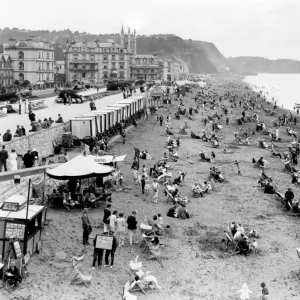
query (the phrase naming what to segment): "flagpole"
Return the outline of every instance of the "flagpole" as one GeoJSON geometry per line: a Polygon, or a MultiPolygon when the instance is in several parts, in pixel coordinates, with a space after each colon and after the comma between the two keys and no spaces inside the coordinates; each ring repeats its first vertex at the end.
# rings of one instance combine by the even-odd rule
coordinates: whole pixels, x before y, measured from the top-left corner
{"type": "Polygon", "coordinates": [[[31,182],[31,178],[29,179],[28,190],[27,204],[26,213],[26,221],[28,218],[28,213],[29,205],[30,191],[31,182]]]}

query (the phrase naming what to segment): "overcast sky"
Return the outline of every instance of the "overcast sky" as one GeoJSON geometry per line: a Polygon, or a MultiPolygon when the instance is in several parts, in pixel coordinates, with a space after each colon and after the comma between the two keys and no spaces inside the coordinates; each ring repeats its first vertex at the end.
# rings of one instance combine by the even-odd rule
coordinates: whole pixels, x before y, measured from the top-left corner
{"type": "Polygon", "coordinates": [[[15,27],[27,29],[43,29],[53,30],[68,29],[97,34],[119,32],[121,25],[137,28],[137,33],[147,35],[163,33],[172,33],[183,38],[213,42],[224,56],[261,56],[273,59],[282,58],[300,59],[300,0],[151,0],[86,0],[82,1],[70,0],[52,0],[48,1],[42,0],[15,0],[1,2],[0,28],[9,27],[15,27]]]}

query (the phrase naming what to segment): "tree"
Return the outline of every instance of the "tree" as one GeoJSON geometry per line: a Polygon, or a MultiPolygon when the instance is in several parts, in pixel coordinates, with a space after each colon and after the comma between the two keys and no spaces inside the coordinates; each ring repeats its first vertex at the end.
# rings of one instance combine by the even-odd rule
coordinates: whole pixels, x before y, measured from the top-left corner
{"type": "Polygon", "coordinates": [[[26,80],[24,80],[22,84],[22,87],[28,87],[30,85],[30,81],[26,80]]]}

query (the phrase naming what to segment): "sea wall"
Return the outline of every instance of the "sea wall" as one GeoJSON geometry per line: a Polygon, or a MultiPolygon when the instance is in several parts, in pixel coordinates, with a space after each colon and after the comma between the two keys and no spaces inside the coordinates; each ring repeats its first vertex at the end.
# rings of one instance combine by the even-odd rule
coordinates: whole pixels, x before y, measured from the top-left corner
{"type": "Polygon", "coordinates": [[[10,152],[11,149],[15,149],[17,154],[23,155],[29,150],[36,148],[39,154],[40,159],[48,156],[54,154],[53,141],[55,140],[61,142],[63,133],[70,130],[69,123],[69,122],[63,124],[56,124],[48,129],[44,129],[37,132],[31,132],[27,135],[19,138],[13,138],[13,141],[3,143],[6,147],[6,151],[10,152]]]}

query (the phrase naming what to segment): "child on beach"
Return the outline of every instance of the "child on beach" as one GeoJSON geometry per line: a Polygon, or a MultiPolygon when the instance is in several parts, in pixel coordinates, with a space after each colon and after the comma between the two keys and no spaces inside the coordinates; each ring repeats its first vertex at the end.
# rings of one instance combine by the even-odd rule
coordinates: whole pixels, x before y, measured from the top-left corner
{"type": "Polygon", "coordinates": [[[148,195],[149,195],[150,189],[150,181],[148,177],[145,179],[145,194],[148,195]]]}
{"type": "Polygon", "coordinates": [[[265,300],[269,299],[269,292],[266,286],[265,282],[263,282],[261,283],[262,291],[262,295],[261,300],[265,300]]]}
{"type": "Polygon", "coordinates": [[[159,212],[157,216],[158,216],[158,224],[161,226],[163,226],[163,218],[159,212]]]}
{"type": "Polygon", "coordinates": [[[152,184],[153,193],[153,197],[154,203],[157,203],[158,195],[159,184],[158,183],[156,179],[154,179],[154,182],[152,184]]]}

